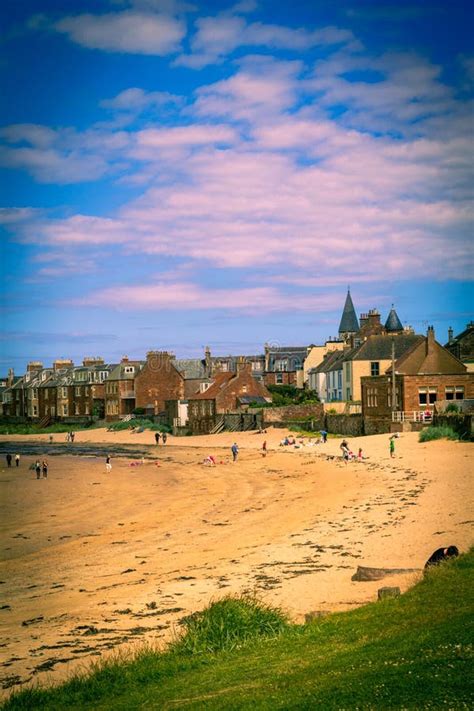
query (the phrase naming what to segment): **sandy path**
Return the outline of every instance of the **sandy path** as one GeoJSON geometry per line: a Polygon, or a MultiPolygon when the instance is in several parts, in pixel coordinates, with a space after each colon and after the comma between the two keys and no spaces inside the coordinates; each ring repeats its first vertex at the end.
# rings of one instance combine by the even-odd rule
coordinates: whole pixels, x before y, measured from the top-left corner
{"type": "MultiPolygon", "coordinates": [[[[369,459],[345,466],[339,459],[339,440],[297,450],[278,447],[282,429],[262,435],[238,432],[200,438],[170,438],[166,447],[155,448],[160,460],[133,467],[126,459],[113,459],[113,472],[106,476],[102,459],[70,456],[50,457],[49,479],[37,481],[28,467],[33,458],[23,456],[20,469],[0,470],[1,499],[6,513],[1,523],[3,561],[0,571],[0,621],[2,628],[0,679],[5,689],[30,680],[60,680],[70,671],[117,646],[145,640],[159,643],[170,638],[180,618],[222,595],[251,590],[288,611],[294,620],[302,620],[306,611],[346,609],[375,599],[378,587],[392,583],[405,589],[415,578],[411,574],[368,583],[350,581],[358,565],[420,568],[435,548],[453,543],[465,551],[472,542],[471,445],[445,442],[418,444],[416,435],[403,435],[397,443],[397,459],[389,459],[387,435],[350,440],[353,451],[362,446],[369,459]],[[229,448],[235,437],[242,449],[237,464],[229,463],[229,448]],[[210,469],[199,463],[209,451],[224,463],[210,469]],[[257,450],[265,438],[271,450],[265,460],[257,450]]],[[[153,434],[108,433],[98,430],[78,433],[78,441],[152,444],[153,434]]],[[[11,437],[10,442],[40,438],[11,437]]]]}

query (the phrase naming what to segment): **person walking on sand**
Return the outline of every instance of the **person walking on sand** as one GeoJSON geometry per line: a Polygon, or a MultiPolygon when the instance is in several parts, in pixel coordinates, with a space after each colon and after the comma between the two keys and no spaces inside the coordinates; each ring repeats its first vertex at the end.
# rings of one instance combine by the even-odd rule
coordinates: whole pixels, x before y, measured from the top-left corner
{"type": "Polygon", "coordinates": [[[43,460],[42,463],[42,472],[43,478],[47,478],[48,476],[48,464],[46,460],[43,460]]]}
{"type": "Polygon", "coordinates": [[[17,454],[15,456],[15,461],[16,467],[19,467],[20,461],[20,456],[21,455],[17,454]]]}
{"type": "Polygon", "coordinates": [[[160,432],[156,432],[155,435],[155,441],[158,446],[160,443],[160,432]]]}
{"type": "Polygon", "coordinates": [[[263,443],[262,448],[262,456],[265,457],[266,457],[267,453],[267,444],[266,439],[263,443]]]}
{"type": "Polygon", "coordinates": [[[106,472],[109,473],[110,473],[112,469],[111,458],[109,454],[107,454],[106,459],[106,472]]]}
{"type": "Polygon", "coordinates": [[[162,434],[162,439],[163,445],[165,445],[167,441],[167,434],[168,433],[164,432],[162,434]]]}
{"type": "Polygon", "coordinates": [[[321,429],[320,434],[322,438],[322,443],[326,443],[327,442],[327,438],[328,434],[327,431],[321,429]]]}
{"type": "Polygon", "coordinates": [[[74,443],[75,433],[71,431],[70,435],[70,439],[72,443],[74,443]]]}
{"type": "Polygon", "coordinates": [[[12,455],[9,453],[6,454],[6,458],[7,466],[10,467],[11,467],[12,459],[12,455]]]}
{"type": "Polygon", "coordinates": [[[238,456],[239,450],[237,443],[234,442],[231,448],[232,455],[233,459],[233,462],[236,462],[238,456]]]}
{"type": "Polygon", "coordinates": [[[39,460],[36,460],[35,465],[36,478],[39,480],[41,475],[41,466],[39,460]]]}

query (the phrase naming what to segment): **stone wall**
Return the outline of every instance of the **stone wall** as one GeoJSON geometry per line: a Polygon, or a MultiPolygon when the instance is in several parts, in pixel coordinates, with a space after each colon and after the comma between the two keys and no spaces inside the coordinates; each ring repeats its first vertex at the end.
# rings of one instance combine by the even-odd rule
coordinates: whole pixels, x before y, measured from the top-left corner
{"type": "Polygon", "coordinates": [[[291,405],[280,407],[265,408],[262,410],[264,426],[269,426],[273,424],[299,422],[306,420],[313,420],[315,428],[324,428],[324,409],[322,403],[312,403],[314,404],[291,405]]]}
{"type": "Polygon", "coordinates": [[[391,418],[385,418],[381,417],[377,418],[364,417],[364,431],[365,435],[369,435],[380,434],[388,433],[392,431],[403,431],[402,425],[406,423],[400,423],[400,427],[392,427],[391,418]]]}
{"type": "Polygon", "coordinates": [[[344,415],[340,414],[332,415],[326,414],[326,428],[329,433],[351,436],[360,436],[364,434],[364,422],[361,414],[351,415],[344,415]]]}

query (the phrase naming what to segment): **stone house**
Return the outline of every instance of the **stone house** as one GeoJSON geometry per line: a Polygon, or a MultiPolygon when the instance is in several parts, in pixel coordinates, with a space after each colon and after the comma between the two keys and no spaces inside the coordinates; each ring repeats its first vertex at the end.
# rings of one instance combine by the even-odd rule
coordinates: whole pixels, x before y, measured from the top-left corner
{"type": "Polygon", "coordinates": [[[465,400],[474,398],[474,374],[467,371],[466,366],[436,341],[433,327],[428,327],[427,337],[422,337],[395,361],[395,383],[396,399],[392,413],[392,388],[391,367],[387,368],[384,373],[377,376],[366,376],[361,379],[363,418],[369,422],[376,420],[390,422],[392,418],[396,421],[412,420],[422,421],[431,419],[437,401],[465,400]]]}
{"type": "Polygon", "coordinates": [[[237,366],[237,373],[217,372],[212,378],[208,386],[203,391],[196,394],[188,400],[188,425],[193,432],[200,433],[210,432],[215,425],[218,415],[235,411],[240,409],[242,398],[248,404],[249,399],[260,401],[271,402],[271,395],[263,383],[253,376],[251,363],[241,362],[237,366]]]}
{"type": "Polygon", "coordinates": [[[474,372],[474,322],[470,321],[461,333],[454,337],[452,328],[449,328],[448,333],[448,341],[445,345],[446,349],[465,364],[469,372],[474,372]]]}
{"type": "Polygon", "coordinates": [[[266,386],[271,385],[291,385],[300,388],[304,388],[304,365],[308,351],[307,346],[292,346],[272,347],[265,343],[265,355],[264,374],[263,379],[266,386]]]}
{"type": "Polygon", "coordinates": [[[128,356],[124,356],[119,364],[114,367],[105,382],[105,414],[106,420],[117,420],[125,416],[132,414],[136,406],[135,379],[145,364],[144,361],[130,360],[128,356]]]}
{"type": "Polygon", "coordinates": [[[415,345],[423,340],[423,336],[408,333],[402,332],[392,335],[385,334],[377,335],[371,335],[358,346],[345,352],[342,362],[342,400],[361,402],[361,378],[367,376],[376,376],[382,374],[392,363],[392,347],[394,351],[394,358],[398,359],[415,345]]]}

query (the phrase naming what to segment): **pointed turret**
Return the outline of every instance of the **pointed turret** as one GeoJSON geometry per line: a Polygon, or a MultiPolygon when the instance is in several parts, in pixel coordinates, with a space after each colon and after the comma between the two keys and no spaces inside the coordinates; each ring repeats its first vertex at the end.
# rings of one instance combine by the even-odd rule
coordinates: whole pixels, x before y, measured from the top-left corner
{"type": "Polygon", "coordinates": [[[344,339],[351,335],[356,334],[359,330],[359,324],[354,307],[350,293],[349,288],[347,294],[339,329],[339,333],[344,339]]]}
{"type": "Polygon", "coordinates": [[[392,307],[386,321],[385,326],[387,333],[403,332],[403,326],[392,304],[392,307]]]}

